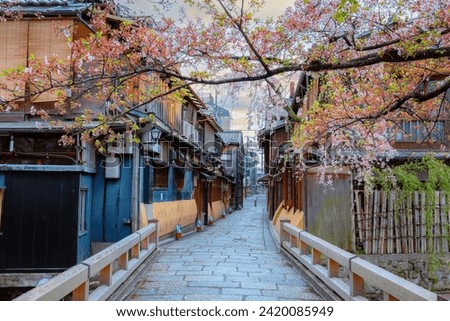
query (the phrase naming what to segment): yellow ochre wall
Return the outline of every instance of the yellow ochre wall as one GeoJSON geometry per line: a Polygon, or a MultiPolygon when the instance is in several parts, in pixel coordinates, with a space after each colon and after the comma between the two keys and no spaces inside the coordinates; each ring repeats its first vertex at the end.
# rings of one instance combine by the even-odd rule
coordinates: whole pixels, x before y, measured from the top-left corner
{"type": "Polygon", "coordinates": [[[275,229],[278,234],[280,234],[280,220],[285,219],[289,219],[291,224],[303,230],[304,228],[304,214],[301,210],[294,211],[294,208],[291,208],[291,210],[285,209],[283,207],[283,203],[281,203],[276,212],[272,221],[272,224],[275,225],[275,229]]]}
{"type": "MultiPolygon", "coordinates": [[[[175,231],[175,227],[178,223],[184,227],[196,222],[197,216],[197,205],[195,200],[179,200],[179,201],[152,203],[152,218],[158,220],[160,237],[175,231]]],[[[141,227],[146,225],[149,215],[145,211],[144,206],[141,206],[141,227]]]]}

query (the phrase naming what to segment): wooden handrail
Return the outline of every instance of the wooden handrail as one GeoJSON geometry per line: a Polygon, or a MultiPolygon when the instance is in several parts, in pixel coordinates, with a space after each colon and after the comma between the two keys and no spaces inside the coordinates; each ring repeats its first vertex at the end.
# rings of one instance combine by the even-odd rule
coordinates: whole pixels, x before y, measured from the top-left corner
{"type": "Polygon", "coordinates": [[[379,288],[383,291],[383,300],[398,300],[415,301],[424,300],[435,301],[438,299],[436,294],[402,278],[331,244],[313,235],[290,224],[289,220],[280,220],[280,242],[282,247],[345,300],[367,300],[364,296],[364,281],[379,288]],[[350,284],[348,284],[338,277],[340,266],[347,268],[350,274],[350,284]],[[326,268],[322,264],[322,256],[326,258],[327,264],[326,268]]]}
{"type": "Polygon", "coordinates": [[[42,300],[51,301],[60,300],[72,293],[71,300],[87,300],[91,301],[102,300],[106,300],[131,274],[147,257],[157,249],[158,245],[158,222],[150,224],[125,238],[94,255],[51,279],[43,285],[38,286],[31,290],[16,298],[15,301],[35,301],[42,300]],[[99,286],[94,290],[89,293],[89,282],[96,277],[99,281],[99,286]]]}

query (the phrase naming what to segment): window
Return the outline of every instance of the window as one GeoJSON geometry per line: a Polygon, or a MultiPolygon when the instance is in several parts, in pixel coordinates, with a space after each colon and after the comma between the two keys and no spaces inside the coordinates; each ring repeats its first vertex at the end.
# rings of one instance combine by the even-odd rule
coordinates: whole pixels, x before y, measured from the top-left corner
{"type": "MultiPolygon", "coordinates": [[[[0,43],[4,44],[0,50],[0,70],[2,71],[8,68],[22,66],[27,66],[27,60],[30,55],[40,59],[46,57],[57,56],[63,59],[71,54],[71,50],[65,37],[55,30],[55,27],[68,27],[73,24],[73,20],[33,20],[31,21],[6,21],[2,22],[2,27],[0,31],[0,43]]],[[[0,84],[7,84],[7,91],[0,91],[0,96],[10,99],[17,95],[23,95],[25,88],[25,84],[22,80],[15,83],[9,83],[2,77],[0,77],[0,84]]],[[[50,91],[33,97],[33,102],[45,102],[58,100],[56,91],[50,91]]],[[[61,80],[65,76],[51,75],[57,80],[61,80]]],[[[39,88],[28,88],[30,89],[39,91],[39,88]]]]}
{"type": "Polygon", "coordinates": [[[78,231],[79,233],[83,233],[87,231],[86,209],[87,199],[87,189],[82,189],[80,190],[79,201],[79,208],[78,227],[78,231]]]}
{"type": "Polygon", "coordinates": [[[411,121],[402,121],[400,125],[395,134],[395,142],[415,142],[420,143],[424,141],[443,141],[445,138],[445,130],[444,121],[429,122],[411,121]]]}
{"type": "Polygon", "coordinates": [[[154,187],[157,188],[167,188],[168,186],[168,168],[166,167],[164,168],[155,168],[154,171],[154,187]]]}
{"type": "MultiPolygon", "coordinates": [[[[6,70],[6,69],[19,66],[26,66],[27,60],[28,25],[28,21],[3,21],[0,30],[0,43],[4,44],[0,47],[0,71],[6,70]]],[[[0,90],[0,97],[8,99],[12,99],[15,93],[18,95],[22,95],[25,88],[25,82],[11,83],[2,77],[0,77],[0,85],[6,85],[6,90],[0,90]]]]}

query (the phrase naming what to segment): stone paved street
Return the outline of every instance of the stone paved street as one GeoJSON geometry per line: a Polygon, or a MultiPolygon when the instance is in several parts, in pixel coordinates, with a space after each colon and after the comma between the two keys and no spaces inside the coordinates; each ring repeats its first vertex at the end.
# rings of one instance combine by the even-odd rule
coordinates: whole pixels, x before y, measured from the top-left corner
{"type": "Polygon", "coordinates": [[[284,300],[321,300],[321,297],[314,292],[298,272],[290,264],[287,260],[280,255],[269,231],[264,210],[265,198],[261,195],[250,197],[244,201],[244,208],[229,215],[224,219],[219,220],[201,232],[184,236],[182,240],[172,242],[161,246],[159,255],[151,261],[149,270],[138,283],[136,289],[129,296],[128,300],[175,301],[187,301],[210,300],[214,301],[233,300],[241,301],[284,300]],[[258,206],[254,206],[256,197],[258,206]]]}

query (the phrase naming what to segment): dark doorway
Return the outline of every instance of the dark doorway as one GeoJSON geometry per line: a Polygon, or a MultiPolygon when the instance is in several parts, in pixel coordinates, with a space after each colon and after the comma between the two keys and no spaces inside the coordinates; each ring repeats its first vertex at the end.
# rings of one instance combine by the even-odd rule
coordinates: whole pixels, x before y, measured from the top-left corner
{"type": "Polygon", "coordinates": [[[203,180],[203,203],[204,223],[204,225],[208,225],[209,223],[209,199],[209,183],[207,180],[203,180]]]}
{"type": "Polygon", "coordinates": [[[0,272],[28,271],[33,272],[57,270],[65,269],[76,264],[77,256],[78,218],[79,172],[33,172],[5,172],[5,184],[2,213],[2,228],[0,236],[0,272]]]}

